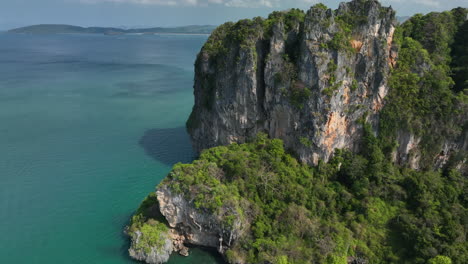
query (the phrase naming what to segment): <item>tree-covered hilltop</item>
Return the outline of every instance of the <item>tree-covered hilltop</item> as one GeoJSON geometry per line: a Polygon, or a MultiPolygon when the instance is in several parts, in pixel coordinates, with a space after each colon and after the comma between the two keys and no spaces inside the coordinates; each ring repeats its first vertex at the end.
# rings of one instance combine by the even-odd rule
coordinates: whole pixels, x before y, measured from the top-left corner
{"type": "MultiPolygon", "coordinates": [[[[365,136],[363,151],[359,154],[338,150],[329,163],[321,163],[315,167],[302,164],[284,150],[282,141],[278,139],[268,139],[265,134],[260,134],[250,143],[216,147],[203,151],[199,159],[190,164],[177,164],[158,188],[170,188],[175,195],[180,194],[198,210],[211,214],[221,214],[227,230],[232,220],[241,219],[247,229],[242,236],[226,247],[225,255],[229,263],[420,263],[448,259],[455,263],[466,263],[468,259],[468,245],[466,241],[467,195],[467,179],[455,170],[440,172],[421,172],[395,166],[385,158],[377,140],[371,132],[365,136]],[[236,209],[226,215],[226,207],[236,209]]],[[[150,218],[137,221],[154,221],[150,218]]],[[[151,225],[141,224],[149,229],[151,225]]]]}

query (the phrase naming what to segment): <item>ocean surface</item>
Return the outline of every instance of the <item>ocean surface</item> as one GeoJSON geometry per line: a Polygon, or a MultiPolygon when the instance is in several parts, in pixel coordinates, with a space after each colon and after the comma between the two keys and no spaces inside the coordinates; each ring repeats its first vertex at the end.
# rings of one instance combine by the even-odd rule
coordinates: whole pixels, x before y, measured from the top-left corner
{"type": "MultiPolygon", "coordinates": [[[[167,174],[174,163],[191,161],[194,157],[184,125],[193,105],[193,62],[207,36],[185,35],[125,35],[115,36],[93,35],[20,35],[0,33],[0,263],[101,263],[137,263],[129,258],[127,252],[129,242],[122,230],[139,204],[167,174]]],[[[218,257],[201,249],[192,249],[190,257],[172,256],[169,263],[175,264],[192,263],[208,264],[221,263],[218,257]]]]}

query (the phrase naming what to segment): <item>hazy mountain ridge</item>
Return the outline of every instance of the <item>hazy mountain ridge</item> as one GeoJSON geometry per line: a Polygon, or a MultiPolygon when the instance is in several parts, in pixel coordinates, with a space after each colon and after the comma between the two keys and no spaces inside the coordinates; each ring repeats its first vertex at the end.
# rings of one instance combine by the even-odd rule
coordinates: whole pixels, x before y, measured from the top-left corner
{"type": "Polygon", "coordinates": [[[127,29],[112,27],[84,27],[61,24],[41,24],[37,25],[34,25],[12,29],[7,32],[14,33],[39,34],[50,34],[73,33],[102,34],[121,34],[142,33],[146,34],[159,33],[168,33],[191,34],[209,34],[217,27],[212,25],[192,25],[176,27],[155,27],[149,28],[127,29]]]}

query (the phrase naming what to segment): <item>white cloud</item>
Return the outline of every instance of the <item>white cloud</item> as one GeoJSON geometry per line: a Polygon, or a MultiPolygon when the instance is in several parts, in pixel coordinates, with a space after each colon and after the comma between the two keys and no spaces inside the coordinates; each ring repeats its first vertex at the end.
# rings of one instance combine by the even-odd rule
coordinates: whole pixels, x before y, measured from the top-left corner
{"type": "Polygon", "coordinates": [[[385,5],[393,3],[398,3],[415,4],[428,6],[433,7],[440,7],[442,4],[443,0],[381,0],[381,2],[385,5]]]}
{"type": "Polygon", "coordinates": [[[415,3],[426,5],[430,6],[437,7],[441,6],[441,1],[439,0],[414,0],[415,3]]]}
{"type": "Polygon", "coordinates": [[[235,7],[271,7],[276,6],[278,1],[274,0],[256,0],[258,1],[252,0],[229,0],[224,2],[224,3],[226,6],[235,7]]]}
{"type": "MultiPolygon", "coordinates": [[[[172,6],[182,5],[187,6],[194,6],[199,4],[199,0],[79,0],[80,2],[89,4],[106,3],[127,3],[143,5],[153,5],[172,6]]],[[[210,0],[208,1],[212,1],[214,0],[210,0]]]]}
{"type": "Polygon", "coordinates": [[[196,6],[219,5],[223,5],[229,7],[265,7],[272,8],[289,5],[298,4],[313,4],[319,1],[317,0],[253,0],[77,0],[83,3],[93,4],[100,3],[127,3],[145,5],[151,5],[174,6],[196,6]]]}
{"type": "Polygon", "coordinates": [[[316,3],[321,2],[320,0],[220,0],[218,1],[222,1],[223,4],[227,6],[236,7],[267,7],[274,8],[281,7],[286,8],[295,6],[300,5],[312,5],[316,3]]]}
{"type": "MultiPolygon", "coordinates": [[[[229,7],[257,7],[280,8],[286,8],[299,5],[305,7],[310,6],[316,3],[321,2],[327,5],[327,0],[74,0],[84,3],[127,3],[143,5],[152,5],[175,6],[198,6],[219,5],[223,5],[229,7]]],[[[380,0],[383,5],[389,5],[393,3],[412,5],[421,5],[431,7],[441,7],[446,1],[461,2],[466,0],[380,0]]],[[[349,0],[341,0],[345,2],[349,0]]]]}

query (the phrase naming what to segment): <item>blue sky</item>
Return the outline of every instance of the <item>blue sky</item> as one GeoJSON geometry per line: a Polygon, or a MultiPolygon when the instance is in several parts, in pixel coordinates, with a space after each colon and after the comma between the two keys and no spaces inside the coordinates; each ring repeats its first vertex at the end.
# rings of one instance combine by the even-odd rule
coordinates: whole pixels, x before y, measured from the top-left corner
{"type": "MultiPolygon", "coordinates": [[[[126,26],[130,27],[153,26],[176,26],[192,24],[212,24],[217,25],[227,21],[233,21],[243,18],[250,18],[256,16],[265,16],[273,10],[281,10],[293,7],[305,9],[318,2],[322,2],[331,8],[336,8],[341,1],[335,0],[202,0],[0,0],[0,30],[9,29],[15,27],[43,23],[50,23],[71,24],[85,26],[126,26]]],[[[468,7],[468,0],[382,0],[383,5],[391,5],[398,11],[398,15],[403,16],[434,11],[447,10],[459,6],[468,7]]]]}

